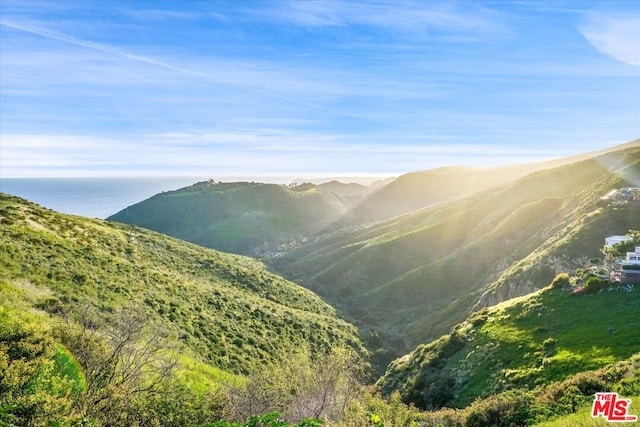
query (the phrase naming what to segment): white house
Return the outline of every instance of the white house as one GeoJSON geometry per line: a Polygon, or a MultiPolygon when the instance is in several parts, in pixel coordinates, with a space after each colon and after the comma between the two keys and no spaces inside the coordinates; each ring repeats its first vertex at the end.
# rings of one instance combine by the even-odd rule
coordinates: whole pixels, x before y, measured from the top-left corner
{"type": "Polygon", "coordinates": [[[613,236],[606,237],[605,240],[605,247],[607,247],[611,248],[615,244],[627,241],[632,240],[632,236],[620,235],[611,235],[613,236]]]}
{"type": "Polygon", "coordinates": [[[640,246],[636,246],[635,248],[635,252],[627,252],[626,259],[626,264],[636,265],[640,265],[640,246]]]}

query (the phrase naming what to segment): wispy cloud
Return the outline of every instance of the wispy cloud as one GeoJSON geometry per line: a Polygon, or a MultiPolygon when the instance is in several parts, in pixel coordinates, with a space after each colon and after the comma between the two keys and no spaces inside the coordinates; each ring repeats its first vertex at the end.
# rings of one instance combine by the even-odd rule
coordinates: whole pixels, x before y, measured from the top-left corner
{"type": "Polygon", "coordinates": [[[291,133],[266,129],[259,133],[230,132],[202,134],[172,134],[137,137],[135,144],[124,138],[93,137],[84,135],[9,135],[3,138],[3,154],[0,165],[7,176],[62,176],[66,173],[92,175],[91,171],[103,175],[119,175],[124,170],[146,173],[151,169],[214,177],[236,174],[240,171],[261,175],[282,175],[345,174],[354,173],[395,175],[411,170],[422,170],[446,164],[495,165],[547,159],[559,156],[556,149],[541,147],[512,147],[489,144],[452,144],[413,145],[405,143],[380,142],[364,145],[357,141],[349,141],[348,135],[291,133]]]}
{"type": "MultiPolygon", "coordinates": [[[[80,171],[165,170],[272,173],[289,172],[402,172],[450,163],[487,164],[575,153],[594,148],[598,141],[638,137],[637,92],[629,88],[638,80],[637,68],[604,58],[587,43],[576,43],[575,19],[594,3],[561,2],[572,10],[558,9],[558,2],[386,1],[296,1],[258,2],[132,2],[125,0],[92,3],[80,9],[73,0],[50,2],[4,0],[0,26],[2,37],[0,85],[3,107],[0,119],[2,174],[24,174],[31,164],[33,174],[46,168],[80,171]]],[[[629,15],[593,14],[580,28],[591,43],[634,64],[628,33],[634,29],[624,21],[629,15]]]]}
{"type": "MultiPolygon", "coordinates": [[[[33,26],[0,19],[0,25],[24,32],[68,43],[150,65],[217,84],[232,87],[252,94],[274,99],[313,110],[334,115],[344,116],[355,119],[377,123],[400,128],[408,126],[406,124],[396,123],[381,118],[342,109],[335,108],[309,102],[305,100],[281,94],[273,91],[274,79],[269,79],[265,72],[269,67],[264,65],[259,73],[252,72],[245,67],[241,67],[234,70],[227,69],[228,74],[235,74],[235,80],[239,77],[252,77],[253,84],[242,83],[238,83],[232,79],[223,79],[220,72],[198,71],[180,66],[164,61],[133,53],[107,44],[99,43],[75,37],[39,26],[33,26]]],[[[284,82],[283,86],[295,86],[296,79],[286,78],[275,79],[275,82],[284,82]]],[[[313,90],[314,84],[307,83],[303,89],[309,89],[313,90]]],[[[209,69],[216,70],[220,67],[214,67],[209,69]]],[[[330,93],[325,89],[324,94],[330,93]]]]}
{"type": "Polygon", "coordinates": [[[261,11],[263,17],[282,20],[302,26],[315,27],[336,27],[352,25],[367,26],[402,32],[421,32],[436,29],[450,33],[463,31],[474,32],[493,32],[505,29],[498,18],[497,13],[468,2],[461,6],[453,2],[410,2],[382,1],[372,2],[331,0],[333,1],[291,1],[274,3],[278,5],[269,11],[261,11]]]}
{"type": "Polygon", "coordinates": [[[591,13],[586,16],[586,22],[578,28],[582,34],[592,46],[602,53],[624,63],[640,67],[640,14],[636,13],[625,14],[624,16],[607,14],[600,12],[598,13],[591,13]]]}
{"type": "MultiPolygon", "coordinates": [[[[183,68],[147,57],[134,54],[109,45],[94,42],[74,37],[69,35],[54,31],[41,27],[36,27],[22,24],[5,20],[0,20],[0,25],[10,28],[52,39],[61,41],[122,57],[136,61],[153,65],[181,73],[197,77],[207,78],[208,76],[205,74],[183,68]]],[[[228,82],[221,82],[219,83],[232,84],[228,82]]]]}

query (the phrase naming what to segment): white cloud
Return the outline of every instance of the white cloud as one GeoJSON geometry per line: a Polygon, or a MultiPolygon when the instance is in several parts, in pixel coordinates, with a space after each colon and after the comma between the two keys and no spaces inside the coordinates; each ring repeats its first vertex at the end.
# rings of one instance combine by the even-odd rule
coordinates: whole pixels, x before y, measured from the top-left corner
{"type": "Polygon", "coordinates": [[[375,141],[365,146],[357,141],[348,140],[348,136],[333,134],[299,134],[265,129],[257,133],[233,132],[190,134],[171,134],[122,138],[107,138],[84,135],[8,135],[3,137],[2,155],[0,162],[4,177],[21,176],[57,176],[84,175],[111,176],[182,174],[209,176],[236,175],[383,174],[392,175],[450,164],[495,165],[547,159],[558,155],[550,149],[514,147],[505,146],[439,143],[428,145],[375,141]]]}
{"type": "Polygon", "coordinates": [[[593,47],[602,53],[607,55],[621,62],[640,67],[640,14],[635,15],[617,16],[592,13],[587,16],[585,24],[578,28],[581,33],[593,47]]]}
{"type": "MultiPolygon", "coordinates": [[[[113,46],[76,37],[50,29],[39,24],[2,20],[0,25],[10,29],[66,43],[71,49],[42,50],[18,45],[21,49],[3,52],[2,60],[6,71],[2,78],[5,88],[22,87],[30,96],[39,96],[43,93],[64,98],[64,93],[81,84],[121,87],[150,87],[181,88],[180,93],[190,92],[181,99],[171,98],[168,94],[158,91],[156,97],[161,95],[163,103],[174,101],[183,105],[215,102],[226,103],[233,97],[247,99],[247,94],[253,99],[263,98],[279,101],[278,105],[290,108],[302,107],[302,111],[323,113],[388,125],[399,126],[391,121],[345,108],[330,107],[331,102],[345,96],[377,96],[406,99],[439,97],[431,84],[423,90],[424,83],[409,85],[405,82],[369,74],[363,82],[361,73],[332,67],[283,63],[255,59],[199,58],[172,60],[159,59],[113,46]],[[225,88],[229,93],[221,93],[225,88]]],[[[257,108],[274,111],[274,103],[260,103],[257,108]]],[[[100,96],[112,97],[111,92],[100,96]]],[[[83,94],[92,93],[83,88],[83,94]]]]}
{"type": "Polygon", "coordinates": [[[279,3],[279,7],[269,11],[262,10],[254,13],[274,19],[284,20],[297,25],[312,27],[336,27],[352,25],[362,25],[403,32],[420,32],[432,29],[443,30],[448,33],[463,32],[471,32],[504,31],[505,29],[497,18],[497,13],[466,2],[462,8],[451,2],[409,2],[383,1],[373,2],[339,1],[331,1],[292,1],[279,3]]]}

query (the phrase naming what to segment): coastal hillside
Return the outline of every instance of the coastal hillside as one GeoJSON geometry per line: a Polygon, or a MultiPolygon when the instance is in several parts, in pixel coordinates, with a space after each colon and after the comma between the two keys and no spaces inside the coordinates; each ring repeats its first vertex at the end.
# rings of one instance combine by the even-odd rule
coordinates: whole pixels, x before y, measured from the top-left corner
{"type": "MultiPolygon", "coordinates": [[[[446,407],[465,408],[477,399],[508,390],[533,390],[555,382],[561,382],[583,371],[592,371],[627,359],[640,351],[640,336],[638,332],[640,313],[640,284],[615,284],[603,286],[598,292],[580,292],[567,274],[557,276],[551,285],[533,294],[473,313],[469,318],[455,326],[452,332],[430,343],[421,345],[412,352],[394,361],[377,384],[384,395],[400,392],[402,400],[430,410],[446,407]]],[[[592,401],[592,392],[586,394],[592,401]]],[[[587,384],[578,385],[585,389],[587,384]]]]}
{"type": "Polygon", "coordinates": [[[47,313],[52,322],[83,310],[89,310],[96,315],[92,322],[100,329],[114,323],[119,310],[125,307],[137,313],[156,329],[169,336],[173,346],[184,354],[227,372],[238,374],[251,372],[276,360],[280,353],[293,346],[308,346],[315,351],[325,352],[336,346],[349,346],[364,355],[355,327],[338,318],[336,311],[311,292],[268,271],[262,263],[247,257],[225,254],[137,227],[57,213],[13,196],[2,194],[0,198],[0,282],[4,308],[20,306],[25,310],[47,313]]]}
{"type": "Polygon", "coordinates": [[[523,177],[534,172],[567,165],[611,152],[622,150],[640,145],[640,140],[636,140],[597,152],[586,153],[570,157],[541,162],[497,167],[476,168],[461,166],[452,166],[410,173],[401,176],[394,180],[384,187],[374,192],[339,222],[343,225],[364,224],[384,220],[392,217],[409,213],[423,208],[468,194],[479,191],[523,177]]]}
{"type": "Polygon", "coordinates": [[[452,166],[405,174],[399,177],[384,187],[372,194],[359,205],[353,209],[349,216],[343,219],[344,225],[364,224],[383,220],[400,215],[409,213],[463,195],[483,190],[498,184],[506,182],[523,176],[536,169],[528,165],[520,165],[516,167],[479,168],[460,166],[452,166]]]}
{"type": "Polygon", "coordinates": [[[377,189],[373,186],[367,186],[356,183],[345,183],[335,180],[331,180],[331,181],[318,184],[317,187],[326,192],[334,195],[340,198],[347,207],[352,208],[362,203],[372,192],[377,189]]]}
{"type": "Polygon", "coordinates": [[[290,187],[280,185],[242,182],[228,183],[205,181],[174,191],[161,193],[127,208],[107,218],[111,221],[133,224],[204,246],[222,251],[254,256],[290,250],[306,241],[346,213],[348,206],[361,188],[347,190],[342,186],[338,189],[331,185],[332,191],[326,191],[313,184],[302,184],[290,187]],[[343,194],[334,194],[341,189],[343,194]]]}
{"type": "Polygon", "coordinates": [[[640,147],[636,146],[557,168],[537,172],[509,183],[449,203],[445,203],[371,225],[335,232],[273,260],[271,265],[285,276],[305,285],[325,298],[368,334],[368,344],[378,354],[380,365],[423,342],[429,341],[449,332],[455,324],[464,320],[481,301],[488,301],[487,291],[494,288],[492,304],[544,287],[558,273],[574,268],[590,258],[599,257],[606,235],[620,234],[637,227],[640,210],[636,204],[624,209],[602,207],[599,199],[614,189],[635,185],[640,167],[640,147]],[[510,271],[518,277],[513,280],[498,280],[510,271]],[[534,262],[530,254],[537,254],[534,262]]]}

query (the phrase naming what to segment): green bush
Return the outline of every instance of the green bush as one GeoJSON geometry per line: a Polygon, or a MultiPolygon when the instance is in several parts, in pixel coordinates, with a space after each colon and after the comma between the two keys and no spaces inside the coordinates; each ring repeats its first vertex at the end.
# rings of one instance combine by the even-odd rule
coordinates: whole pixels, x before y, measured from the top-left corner
{"type": "Polygon", "coordinates": [[[254,416],[249,419],[246,423],[237,422],[221,421],[204,425],[203,427],[319,427],[325,425],[322,421],[310,418],[303,420],[296,424],[291,424],[281,419],[279,412],[273,412],[264,415],[254,416]]]}
{"type": "Polygon", "coordinates": [[[52,338],[48,335],[47,330],[38,324],[42,319],[31,319],[23,313],[19,316],[0,307],[0,425],[47,425],[55,423],[68,423],[78,418],[74,404],[75,399],[83,386],[79,377],[67,376],[69,370],[78,369],[78,365],[71,367],[74,361],[70,360],[63,366],[59,361],[61,357],[52,338]]]}
{"type": "Polygon", "coordinates": [[[359,395],[365,367],[358,362],[358,357],[353,350],[346,348],[336,348],[327,354],[315,353],[305,345],[285,353],[280,361],[272,366],[249,375],[245,383],[227,385],[227,392],[234,420],[242,420],[259,413],[281,413],[284,419],[294,422],[299,422],[309,418],[326,420],[336,422],[342,419],[351,401],[359,395]]]}
{"type": "Polygon", "coordinates": [[[568,286],[570,282],[570,278],[568,274],[564,273],[556,275],[552,282],[551,286],[554,288],[560,288],[560,289],[568,286]]]}
{"type": "Polygon", "coordinates": [[[609,286],[610,282],[597,276],[593,275],[588,275],[584,281],[583,287],[586,293],[591,294],[596,293],[601,290],[609,286]]]}
{"type": "MultiPolygon", "coordinates": [[[[391,426],[414,426],[421,425],[432,420],[429,416],[432,414],[437,414],[433,421],[433,425],[437,425],[441,423],[445,425],[453,425],[449,422],[452,418],[452,414],[441,411],[434,413],[421,412],[412,405],[407,405],[402,402],[399,392],[394,393],[386,400],[377,394],[373,394],[366,392],[360,398],[352,400],[346,413],[343,422],[338,425],[343,426],[370,426],[374,427],[391,426]]],[[[461,411],[451,411],[458,413],[461,411]]]]}
{"type": "Polygon", "coordinates": [[[505,427],[525,425],[527,424],[532,415],[530,409],[534,400],[533,393],[518,389],[503,392],[473,403],[470,408],[466,420],[466,426],[471,427],[505,427]]]}

